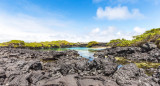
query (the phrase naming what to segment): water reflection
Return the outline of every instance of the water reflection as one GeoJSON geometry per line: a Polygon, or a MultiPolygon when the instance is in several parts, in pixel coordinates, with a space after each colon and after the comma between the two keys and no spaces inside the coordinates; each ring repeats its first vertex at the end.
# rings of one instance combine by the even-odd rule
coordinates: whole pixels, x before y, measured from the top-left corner
{"type": "Polygon", "coordinates": [[[94,59],[94,55],[93,57],[95,51],[97,50],[101,50],[106,48],[94,48],[80,47],[74,47],[72,48],[58,48],[46,49],[48,50],[52,50],[61,51],[70,50],[74,50],[78,51],[78,52],[80,55],[81,56],[90,60],[90,61],[94,59]]]}

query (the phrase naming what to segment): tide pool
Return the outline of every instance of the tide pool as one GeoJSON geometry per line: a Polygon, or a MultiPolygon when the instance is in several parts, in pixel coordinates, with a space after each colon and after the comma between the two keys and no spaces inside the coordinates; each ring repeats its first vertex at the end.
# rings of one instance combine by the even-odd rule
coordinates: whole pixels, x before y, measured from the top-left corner
{"type": "Polygon", "coordinates": [[[101,50],[106,48],[105,47],[99,48],[94,48],[80,47],[74,47],[70,48],[53,48],[48,50],[52,50],[60,51],[71,50],[75,50],[79,52],[77,53],[81,54],[79,55],[90,60],[93,60],[94,59],[94,55],[93,57],[95,51],[97,50],[101,50]]]}

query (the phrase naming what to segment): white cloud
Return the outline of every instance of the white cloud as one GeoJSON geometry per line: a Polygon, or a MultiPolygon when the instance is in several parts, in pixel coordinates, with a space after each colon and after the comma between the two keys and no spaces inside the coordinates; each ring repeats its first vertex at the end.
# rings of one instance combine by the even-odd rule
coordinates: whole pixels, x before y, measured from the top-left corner
{"type": "Polygon", "coordinates": [[[121,35],[121,32],[117,32],[117,35],[121,35]]]}
{"type": "Polygon", "coordinates": [[[4,15],[0,14],[0,42],[2,42],[12,40],[17,40],[32,41],[39,41],[37,42],[44,41],[63,40],[65,40],[73,42],[87,42],[95,40],[95,41],[104,42],[111,41],[109,40],[120,38],[132,39],[132,36],[136,35],[143,32],[145,29],[143,28],[135,27],[133,31],[131,32],[127,32],[120,30],[113,26],[110,26],[105,29],[104,28],[100,28],[98,27],[92,30],[87,34],[76,35],[76,33],[73,33],[71,34],[67,32],[63,31],[65,27],[66,28],[71,27],[67,25],[72,25],[70,22],[66,21],[62,21],[54,19],[47,19],[47,20],[30,16],[24,15],[13,15],[11,16],[6,14],[4,15]],[[55,28],[63,28],[62,30],[58,30],[55,28]]]}
{"type": "Polygon", "coordinates": [[[119,19],[117,20],[124,19],[129,19],[138,18],[142,18],[143,16],[139,11],[138,9],[131,9],[133,10],[129,11],[128,7],[124,6],[118,6],[116,7],[112,7],[114,8],[109,7],[105,7],[105,9],[104,9],[100,7],[97,9],[97,18],[100,19],[105,19],[114,20],[119,19]]]}
{"type": "Polygon", "coordinates": [[[134,30],[136,33],[141,34],[145,32],[146,30],[146,28],[135,27],[134,30]]]}
{"type": "Polygon", "coordinates": [[[24,15],[18,15],[14,16],[4,15],[1,14],[0,17],[0,42],[8,41],[11,40],[15,40],[34,41],[39,41],[37,42],[44,41],[63,40],[65,40],[73,42],[87,42],[95,40],[95,41],[104,42],[111,41],[109,40],[120,38],[132,39],[132,36],[143,33],[146,29],[145,28],[135,27],[132,32],[128,32],[121,30],[120,30],[113,26],[110,26],[105,29],[104,28],[100,28],[98,27],[92,30],[87,34],[76,35],[76,34],[71,32],[72,34],[69,33],[64,31],[62,31],[69,26],[66,26],[71,24],[66,21],[54,20],[45,20],[38,18],[33,17],[24,15]],[[63,30],[56,30],[55,28],[63,28],[63,30]]]}
{"type": "Polygon", "coordinates": [[[97,28],[92,30],[86,37],[85,39],[88,41],[93,41],[93,40],[101,42],[107,42],[113,39],[119,39],[124,38],[130,40],[132,39],[132,36],[138,35],[144,32],[146,29],[137,27],[133,28],[134,29],[130,31],[120,30],[113,26],[110,26],[105,29],[101,29],[99,28],[97,29],[97,28]],[[95,33],[92,32],[95,31],[96,30],[98,31],[95,33]]]}
{"type": "MultiPolygon", "coordinates": [[[[24,12],[27,10],[27,12],[35,14],[39,15],[40,14],[44,16],[37,17],[26,15],[18,11],[19,12],[10,12],[6,13],[0,10],[0,42],[8,41],[10,40],[14,40],[35,41],[46,41],[61,40],[65,40],[73,42],[86,42],[95,40],[97,41],[104,42],[108,41],[112,39],[123,38],[131,39],[134,34],[134,31],[133,33],[122,31],[113,26],[107,27],[106,29],[102,28],[100,29],[99,27],[92,30],[86,34],[82,33],[78,33],[81,35],[77,35],[77,34],[72,32],[71,30],[74,28],[76,28],[76,25],[71,22],[64,19],[63,20],[63,15],[61,15],[54,13],[47,12],[37,6],[32,5],[34,4],[28,3],[26,6],[26,2],[23,6],[24,12]],[[69,28],[71,29],[66,29],[69,28]]],[[[98,18],[113,19],[123,19],[134,18],[141,14],[138,9],[132,9],[130,12],[127,7],[123,6],[119,6],[117,7],[112,8],[110,7],[106,7],[103,11],[103,8],[98,8],[97,12],[97,16],[98,18]]],[[[99,2],[104,1],[102,0],[92,0],[98,3],[99,2]]],[[[137,34],[138,32],[139,31],[135,31],[137,34]]],[[[2,9],[4,8],[2,7],[1,7],[2,9]]]]}
{"type": "Polygon", "coordinates": [[[94,34],[99,32],[101,30],[98,28],[96,28],[92,30],[91,33],[94,34]]]}
{"type": "Polygon", "coordinates": [[[64,28],[68,27],[66,21],[65,22],[65,23],[60,21],[54,20],[55,21],[45,20],[45,21],[38,18],[33,17],[29,16],[23,16],[25,15],[18,16],[0,15],[0,42],[2,42],[12,40],[17,40],[32,41],[46,41],[61,40],[65,40],[73,42],[87,42],[95,40],[95,41],[104,42],[111,41],[109,40],[120,38],[132,39],[132,36],[139,34],[145,30],[145,29],[137,27],[134,28],[132,32],[127,32],[120,30],[113,26],[110,26],[105,29],[100,28],[98,27],[92,30],[87,34],[79,35],[77,35],[73,33],[71,34],[61,30],[62,31],[58,31],[52,27],[50,26],[56,26],[57,28],[66,27],[64,28]],[[57,22],[58,23],[56,23],[53,22],[57,22]]]}
{"type": "Polygon", "coordinates": [[[120,37],[121,36],[119,36],[116,34],[118,30],[117,31],[116,27],[112,26],[111,26],[107,27],[108,28],[101,30],[103,29],[98,28],[94,29],[89,33],[87,37],[88,37],[88,40],[92,41],[93,40],[97,41],[104,42],[108,41],[112,39],[116,39],[120,37]],[[94,30],[96,33],[93,33],[94,30]]]}
{"type": "Polygon", "coordinates": [[[76,36],[75,36],[71,34],[66,33],[62,31],[57,31],[53,28],[60,28],[69,27],[66,25],[70,24],[69,22],[65,21],[63,22],[59,20],[53,20],[51,19],[47,20],[38,18],[25,15],[17,15],[11,16],[6,14],[4,15],[1,14],[0,17],[0,42],[2,42],[12,40],[16,40],[33,41],[46,41],[61,40],[65,40],[74,41],[74,40],[76,36]]]}
{"type": "Polygon", "coordinates": [[[105,30],[103,31],[99,34],[106,35],[111,33],[115,33],[113,32],[117,29],[115,27],[111,26],[110,26],[105,30]]]}

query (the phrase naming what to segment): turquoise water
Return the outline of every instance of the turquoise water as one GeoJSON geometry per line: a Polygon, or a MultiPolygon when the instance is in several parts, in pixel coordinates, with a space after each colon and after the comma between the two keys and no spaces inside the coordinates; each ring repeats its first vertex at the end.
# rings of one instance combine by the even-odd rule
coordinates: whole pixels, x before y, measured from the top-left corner
{"type": "Polygon", "coordinates": [[[101,50],[106,48],[94,48],[80,47],[74,47],[72,48],[53,48],[48,50],[52,50],[60,51],[69,50],[75,50],[79,52],[77,53],[81,54],[79,55],[90,60],[93,60],[94,59],[94,55],[93,57],[95,51],[97,50],[101,50]]]}

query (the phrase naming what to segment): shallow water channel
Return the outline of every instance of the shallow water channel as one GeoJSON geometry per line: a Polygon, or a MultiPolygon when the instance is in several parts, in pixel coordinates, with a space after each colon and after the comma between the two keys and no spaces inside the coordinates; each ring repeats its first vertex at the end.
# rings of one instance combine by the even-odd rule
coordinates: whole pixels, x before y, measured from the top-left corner
{"type": "Polygon", "coordinates": [[[70,50],[74,50],[78,51],[78,52],[80,55],[81,56],[90,60],[90,61],[94,59],[94,56],[93,56],[96,51],[96,50],[100,50],[105,49],[105,47],[95,48],[79,47],[74,47],[70,48],[58,48],[46,49],[48,50],[52,50],[61,51],[70,50]]]}

